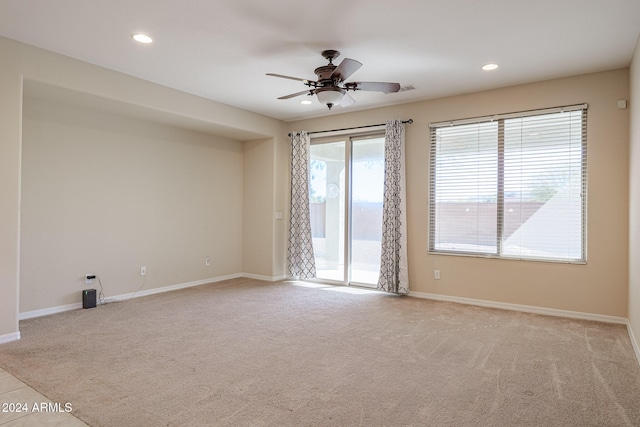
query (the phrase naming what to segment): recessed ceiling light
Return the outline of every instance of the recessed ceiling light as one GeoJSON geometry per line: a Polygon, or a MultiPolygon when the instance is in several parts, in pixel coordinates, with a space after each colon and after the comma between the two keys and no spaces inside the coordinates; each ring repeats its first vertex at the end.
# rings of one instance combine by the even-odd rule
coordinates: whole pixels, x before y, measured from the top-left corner
{"type": "Polygon", "coordinates": [[[147,44],[152,43],[152,41],[153,41],[151,37],[145,34],[137,33],[138,34],[133,34],[132,37],[134,40],[140,43],[147,44]]]}
{"type": "Polygon", "coordinates": [[[483,66],[482,65],[482,69],[486,71],[491,71],[495,70],[499,67],[498,64],[492,63],[490,63],[483,66]]]}
{"type": "Polygon", "coordinates": [[[308,100],[303,100],[299,102],[302,103],[300,104],[307,105],[312,104],[312,101],[308,100]]]}

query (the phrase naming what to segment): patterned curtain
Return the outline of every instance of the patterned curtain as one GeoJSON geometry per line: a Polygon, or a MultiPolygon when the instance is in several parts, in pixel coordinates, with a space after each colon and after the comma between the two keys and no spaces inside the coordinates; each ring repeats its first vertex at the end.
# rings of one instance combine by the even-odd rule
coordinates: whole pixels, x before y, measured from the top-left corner
{"type": "Polygon", "coordinates": [[[291,201],[288,260],[289,275],[297,279],[306,279],[316,277],[316,269],[312,241],[309,200],[309,156],[310,136],[305,132],[299,132],[292,135],[291,140],[292,149],[291,178],[291,201]]]}
{"type": "Polygon", "coordinates": [[[394,120],[386,122],[385,141],[385,170],[383,208],[383,228],[382,237],[381,268],[378,284],[378,288],[390,293],[405,294],[409,292],[407,255],[405,161],[404,125],[401,120],[394,120]]]}

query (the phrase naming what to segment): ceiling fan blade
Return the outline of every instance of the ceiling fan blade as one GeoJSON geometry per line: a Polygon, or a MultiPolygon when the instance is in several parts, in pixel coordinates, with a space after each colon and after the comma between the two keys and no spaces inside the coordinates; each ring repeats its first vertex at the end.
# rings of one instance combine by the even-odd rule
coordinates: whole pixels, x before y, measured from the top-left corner
{"type": "Polygon", "coordinates": [[[348,83],[345,85],[348,89],[355,90],[373,91],[377,91],[385,93],[394,93],[400,90],[400,83],[378,82],[354,82],[352,83],[348,83]]]}
{"type": "Polygon", "coordinates": [[[345,58],[338,67],[336,67],[331,76],[333,79],[337,79],[339,83],[347,79],[356,71],[363,65],[360,62],[349,58],[345,58]]]}
{"type": "Polygon", "coordinates": [[[283,96],[282,96],[277,99],[288,99],[302,95],[307,94],[311,95],[313,91],[309,90],[305,90],[299,92],[283,96]]]}
{"type": "Polygon", "coordinates": [[[340,103],[341,106],[344,107],[351,105],[354,103],[355,103],[355,101],[349,94],[345,93],[341,102],[340,103]]]}
{"type": "Polygon", "coordinates": [[[288,79],[297,81],[301,81],[306,84],[309,83],[309,80],[296,77],[288,76],[279,74],[271,73],[266,73],[267,76],[270,76],[275,77],[288,79]]]}

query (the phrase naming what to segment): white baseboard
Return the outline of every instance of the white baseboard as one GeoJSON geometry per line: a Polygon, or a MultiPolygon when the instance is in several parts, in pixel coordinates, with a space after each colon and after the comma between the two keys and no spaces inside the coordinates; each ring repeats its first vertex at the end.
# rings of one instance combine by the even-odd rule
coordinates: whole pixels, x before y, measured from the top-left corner
{"type": "MultiPolygon", "coordinates": [[[[285,275],[275,277],[258,275],[247,273],[238,273],[235,274],[205,279],[189,282],[157,288],[148,289],[114,296],[105,297],[104,300],[111,302],[122,301],[130,299],[162,293],[212,283],[238,278],[249,278],[253,279],[273,282],[283,280],[287,277],[285,275]]],[[[19,313],[18,320],[24,320],[78,309],[82,308],[82,302],[76,303],[42,309],[19,313]]],[[[11,342],[13,339],[9,339],[11,342]]]]}
{"type": "MultiPolygon", "coordinates": [[[[189,282],[157,288],[149,289],[103,298],[110,302],[120,301],[161,293],[212,283],[243,277],[243,273],[212,278],[189,282]]],[[[58,313],[82,308],[82,302],[76,303],[19,313],[18,320],[24,320],[58,313]]]]}
{"type": "Polygon", "coordinates": [[[82,308],[82,302],[75,303],[59,306],[19,313],[18,320],[24,320],[44,316],[82,308]]]}
{"type": "Polygon", "coordinates": [[[15,341],[20,340],[20,332],[16,332],[14,333],[2,335],[0,337],[0,345],[3,344],[15,341]]]}
{"type": "Polygon", "coordinates": [[[632,329],[631,325],[629,321],[627,321],[627,329],[630,337],[631,343],[635,353],[636,358],[639,364],[640,364],[640,346],[639,346],[634,333],[632,329]]]}
{"type": "Polygon", "coordinates": [[[111,297],[106,297],[105,300],[110,301],[124,301],[132,298],[136,298],[167,292],[183,289],[196,286],[228,280],[243,277],[243,274],[234,274],[232,275],[222,276],[214,278],[205,279],[173,285],[163,287],[137,291],[131,293],[123,294],[111,297]]]}
{"type": "Polygon", "coordinates": [[[248,273],[244,273],[243,272],[242,277],[247,278],[266,281],[273,282],[284,280],[288,277],[286,275],[276,276],[269,276],[259,275],[248,273]]]}
{"type": "Polygon", "coordinates": [[[626,318],[613,316],[571,311],[540,307],[481,300],[459,297],[417,292],[410,292],[409,296],[420,298],[452,302],[471,305],[532,313],[537,314],[596,321],[611,323],[628,325],[628,321],[626,318]]]}

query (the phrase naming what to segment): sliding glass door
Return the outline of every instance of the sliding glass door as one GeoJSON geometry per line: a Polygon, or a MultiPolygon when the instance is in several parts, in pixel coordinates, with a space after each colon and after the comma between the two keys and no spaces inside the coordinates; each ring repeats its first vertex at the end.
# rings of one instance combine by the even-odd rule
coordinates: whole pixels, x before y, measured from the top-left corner
{"type": "Polygon", "coordinates": [[[345,254],[345,231],[346,171],[346,141],[336,141],[310,145],[310,209],[311,227],[317,274],[317,278],[339,281],[344,281],[345,254]]]}
{"type": "Polygon", "coordinates": [[[384,180],[384,136],[373,139],[353,141],[352,152],[351,233],[351,282],[377,285],[380,268],[381,253],[382,219],[383,213],[382,209],[384,180]]]}
{"type": "Polygon", "coordinates": [[[310,201],[313,243],[318,278],[323,280],[376,287],[379,275],[382,225],[382,210],[384,171],[384,137],[379,134],[365,137],[316,140],[312,140],[310,155],[310,201]]]}

